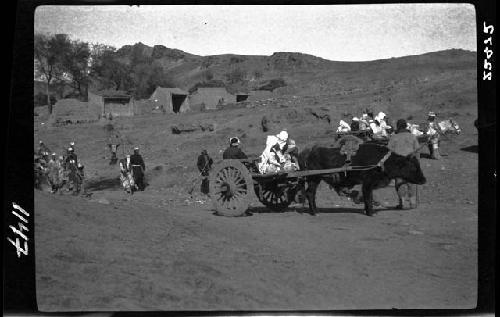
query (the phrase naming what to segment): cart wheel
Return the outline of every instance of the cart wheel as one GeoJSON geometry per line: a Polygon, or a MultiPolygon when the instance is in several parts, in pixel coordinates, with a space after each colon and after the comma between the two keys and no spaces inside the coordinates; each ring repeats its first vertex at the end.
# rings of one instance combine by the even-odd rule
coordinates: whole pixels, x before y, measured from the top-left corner
{"type": "Polygon", "coordinates": [[[285,209],[290,205],[294,198],[295,192],[296,192],[295,188],[288,187],[280,187],[276,184],[271,184],[264,186],[256,185],[255,190],[260,202],[270,209],[277,212],[283,211],[285,209]]]}
{"type": "Polygon", "coordinates": [[[237,160],[224,160],[215,166],[210,176],[210,187],[214,208],[217,214],[225,216],[240,216],[244,214],[248,208],[251,198],[252,200],[253,181],[251,176],[247,169],[242,163],[237,160]]]}

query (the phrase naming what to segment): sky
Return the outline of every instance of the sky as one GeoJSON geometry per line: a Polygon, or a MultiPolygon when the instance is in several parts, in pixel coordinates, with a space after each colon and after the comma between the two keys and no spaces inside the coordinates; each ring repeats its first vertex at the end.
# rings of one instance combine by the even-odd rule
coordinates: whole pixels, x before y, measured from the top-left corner
{"type": "Polygon", "coordinates": [[[364,61],[411,55],[454,48],[476,51],[475,8],[469,4],[435,4],[327,5],[259,6],[243,5],[231,6],[203,5],[127,6],[123,5],[89,6],[41,6],[36,9],[34,19],[35,33],[68,33],[72,39],[111,45],[117,48],[141,42],[149,46],[162,45],[198,55],[238,54],[243,55],[271,55],[275,52],[299,52],[337,61],[364,61]]]}

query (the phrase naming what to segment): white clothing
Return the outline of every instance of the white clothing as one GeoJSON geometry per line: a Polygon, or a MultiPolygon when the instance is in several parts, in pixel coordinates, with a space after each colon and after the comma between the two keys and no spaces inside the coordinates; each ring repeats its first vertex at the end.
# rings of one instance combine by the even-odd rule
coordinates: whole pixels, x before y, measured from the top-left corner
{"type": "Polygon", "coordinates": [[[342,120],[340,120],[338,130],[337,128],[337,132],[350,132],[351,130],[350,125],[346,122],[342,120]]]}
{"type": "Polygon", "coordinates": [[[411,134],[415,135],[416,136],[420,136],[424,134],[425,133],[419,130],[419,125],[415,124],[407,123],[407,127],[411,134]]]}
{"type": "Polygon", "coordinates": [[[270,150],[275,144],[278,144],[281,151],[284,147],[286,145],[286,141],[279,140],[277,136],[272,135],[267,137],[266,142],[266,147],[260,157],[260,161],[258,164],[259,173],[263,174],[273,172],[278,172],[282,170],[288,171],[289,170],[294,170],[298,169],[295,164],[291,162],[291,158],[289,154],[284,154],[280,151],[276,152],[270,150]]]}

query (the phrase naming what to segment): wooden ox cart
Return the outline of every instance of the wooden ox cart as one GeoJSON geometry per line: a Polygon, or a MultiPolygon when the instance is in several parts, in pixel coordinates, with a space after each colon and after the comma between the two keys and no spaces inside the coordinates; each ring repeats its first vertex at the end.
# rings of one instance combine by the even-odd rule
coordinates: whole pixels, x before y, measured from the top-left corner
{"type": "Polygon", "coordinates": [[[305,189],[306,177],[314,175],[325,175],[376,168],[378,166],[350,166],[350,157],[355,154],[357,147],[353,145],[349,140],[343,144],[341,151],[347,156],[344,166],[336,168],[321,170],[303,170],[284,172],[260,174],[257,167],[258,159],[234,160],[224,160],[215,165],[211,172],[210,179],[210,187],[214,208],[217,214],[227,216],[241,216],[246,212],[251,201],[257,199],[268,208],[274,211],[281,211],[285,209],[293,202],[303,202],[305,197],[305,189]]]}

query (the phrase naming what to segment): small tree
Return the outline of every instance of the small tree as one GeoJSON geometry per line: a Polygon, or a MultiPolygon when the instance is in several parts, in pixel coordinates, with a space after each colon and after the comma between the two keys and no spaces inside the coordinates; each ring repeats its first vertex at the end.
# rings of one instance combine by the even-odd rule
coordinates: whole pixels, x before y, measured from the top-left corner
{"type": "Polygon", "coordinates": [[[131,71],[131,67],[116,60],[115,56],[116,50],[114,47],[105,45],[98,44],[92,46],[90,58],[90,77],[99,78],[103,81],[106,88],[111,87],[117,90],[127,90],[131,88],[132,84],[131,71]]]}
{"type": "Polygon", "coordinates": [[[35,76],[42,79],[47,82],[46,94],[49,114],[52,114],[52,104],[51,104],[49,87],[53,80],[61,78],[64,72],[63,61],[65,54],[70,50],[70,41],[67,35],[63,34],[57,34],[53,36],[49,36],[44,34],[35,34],[34,39],[34,52],[35,76]]]}
{"type": "Polygon", "coordinates": [[[89,69],[90,49],[88,43],[79,41],[71,41],[70,44],[71,44],[68,50],[64,56],[62,64],[64,70],[66,74],[71,80],[71,85],[76,92],[80,95],[85,95],[85,91],[82,91],[82,88],[87,87],[88,83],[89,73],[89,69]]]}

